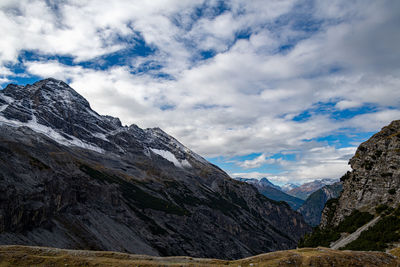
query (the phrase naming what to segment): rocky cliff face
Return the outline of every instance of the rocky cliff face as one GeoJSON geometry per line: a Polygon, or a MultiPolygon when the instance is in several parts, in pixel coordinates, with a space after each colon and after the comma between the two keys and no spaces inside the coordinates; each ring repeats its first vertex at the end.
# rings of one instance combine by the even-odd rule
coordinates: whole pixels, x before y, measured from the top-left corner
{"type": "Polygon", "coordinates": [[[304,203],[298,210],[303,216],[306,222],[312,226],[316,226],[320,224],[321,216],[322,216],[322,212],[325,206],[325,203],[330,199],[339,197],[342,190],[342,183],[338,182],[331,185],[327,185],[316,191],[309,196],[304,203]]]}
{"type": "Polygon", "coordinates": [[[375,208],[380,205],[385,205],[395,208],[400,204],[400,121],[394,121],[389,125],[384,127],[381,131],[374,135],[367,141],[361,144],[358,148],[355,155],[350,161],[352,171],[348,173],[341,178],[343,182],[343,191],[337,202],[330,205],[325,208],[321,221],[321,227],[325,228],[330,225],[338,225],[345,217],[349,215],[355,210],[366,211],[366,212],[375,213],[375,208]]]}
{"type": "Polygon", "coordinates": [[[294,248],[298,239],[310,229],[300,215],[284,205],[270,200],[258,193],[256,189],[248,184],[233,180],[224,172],[187,148],[159,128],[141,129],[135,125],[123,126],[117,118],[99,115],[91,109],[89,103],[65,83],[54,79],[47,79],[28,86],[8,85],[0,94],[0,244],[13,244],[36,245],[81,249],[110,250],[153,255],[187,255],[200,257],[239,258],[273,250],[294,248]]]}

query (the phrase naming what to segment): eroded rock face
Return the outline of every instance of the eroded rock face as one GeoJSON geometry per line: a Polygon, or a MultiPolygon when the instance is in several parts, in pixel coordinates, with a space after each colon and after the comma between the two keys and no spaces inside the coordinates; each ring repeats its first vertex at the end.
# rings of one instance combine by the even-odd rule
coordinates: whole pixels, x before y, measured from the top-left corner
{"type": "Polygon", "coordinates": [[[341,178],[343,182],[343,191],[337,203],[331,207],[327,207],[321,221],[321,226],[326,227],[331,224],[336,225],[352,212],[356,209],[363,211],[375,212],[375,207],[383,204],[393,207],[397,207],[400,203],[400,121],[398,120],[391,123],[358,147],[355,155],[350,161],[352,171],[348,173],[341,178]],[[332,220],[327,219],[328,214],[333,214],[332,220]]]}
{"type": "Polygon", "coordinates": [[[227,174],[198,155],[158,128],[142,129],[135,125],[123,126],[117,118],[102,116],[91,110],[89,103],[65,83],[54,79],[47,79],[28,86],[9,85],[0,95],[0,244],[40,245],[64,248],[110,250],[153,255],[183,255],[232,259],[275,250],[294,248],[299,238],[310,229],[299,214],[285,205],[268,199],[260,194],[251,185],[231,179],[227,174]]]}

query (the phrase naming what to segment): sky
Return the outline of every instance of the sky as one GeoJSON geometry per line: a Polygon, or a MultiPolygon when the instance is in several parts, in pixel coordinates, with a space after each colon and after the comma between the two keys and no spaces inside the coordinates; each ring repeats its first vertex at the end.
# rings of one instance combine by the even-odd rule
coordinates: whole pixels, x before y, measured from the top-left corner
{"type": "Polygon", "coordinates": [[[339,178],[350,168],[348,164],[358,145],[391,121],[400,118],[400,1],[396,0],[320,0],[234,0],[230,1],[204,0],[112,0],[84,1],[80,0],[50,1],[0,0],[0,85],[3,89],[8,83],[27,84],[48,77],[62,79],[87,99],[97,113],[119,117],[125,125],[135,124],[143,128],[160,127],[191,149],[234,176],[261,178],[266,177],[276,184],[301,183],[323,178],[339,178]]]}

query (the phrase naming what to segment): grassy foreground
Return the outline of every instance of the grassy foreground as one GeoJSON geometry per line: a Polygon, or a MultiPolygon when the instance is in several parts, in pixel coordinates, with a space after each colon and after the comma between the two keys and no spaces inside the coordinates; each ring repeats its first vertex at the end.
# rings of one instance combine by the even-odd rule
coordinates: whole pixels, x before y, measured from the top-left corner
{"type": "MultiPolygon", "coordinates": [[[[387,253],[377,252],[340,251],[324,248],[305,248],[293,250],[273,252],[259,255],[239,260],[229,261],[214,259],[203,259],[187,257],[157,257],[142,255],[137,255],[113,252],[102,252],[78,250],[70,250],[42,247],[12,246],[0,246],[0,267],[11,266],[237,266],[266,266],[270,267],[279,266],[400,266],[400,260],[396,257],[387,253]]],[[[392,251],[394,255],[400,256],[400,248],[392,251]]]]}

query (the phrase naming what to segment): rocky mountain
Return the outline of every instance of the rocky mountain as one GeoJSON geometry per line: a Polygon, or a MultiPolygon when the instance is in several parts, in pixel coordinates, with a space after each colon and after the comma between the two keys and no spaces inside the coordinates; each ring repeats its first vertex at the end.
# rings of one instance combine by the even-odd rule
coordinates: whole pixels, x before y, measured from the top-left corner
{"type": "Polygon", "coordinates": [[[271,200],[258,193],[253,186],[230,178],[227,174],[198,155],[158,128],[142,129],[135,125],[123,126],[118,118],[100,115],[91,109],[87,101],[64,82],[50,78],[25,86],[10,84],[0,94],[0,244],[15,244],[49,246],[61,248],[108,250],[151,255],[183,255],[232,259],[280,249],[294,248],[299,238],[310,229],[301,216],[285,205],[271,200]]]}
{"type": "Polygon", "coordinates": [[[274,188],[278,190],[281,190],[280,186],[274,184],[267,179],[267,178],[264,177],[259,180],[259,184],[265,187],[268,186],[274,188]]]}
{"type": "Polygon", "coordinates": [[[255,185],[257,185],[263,187],[271,187],[280,190],[280,187],[276,185],[271,182],[266,178],[265,177],[260,179],[252,178],[248,178],[236,177],[233,179],[240,181],[255,185]]]}
{"type": "Polygon", "coordinates": [[[260,179],[260,180],[253,178],[234,178],[240,181],[246,182],[256,187],[259,192],[268,198],[269,198],[276,201],[283,201],[289,204],[292,209],[297,210],[304,202],[304,200],[294,197],[285,193],[280,190],[280,187],[275,185],[265,178],[260,179]]]}
{"type": "Polygon", "coordinates": [[[400,239],[400,121],[393,121],[390,125],[386,126],[382,130],[360,145],[350,162],[352,171],[345,174],[341,179],[344,188],[339,198],[328,200],[323,211],[320,226],[308,235],[299,243],[299,247],[322,246],[329,246],[336,249],[385,251],[393,247],[398,247],[400,239]]]}
{"type": "Polygon", "coordinates": [[[333,179],[319,179],[311,182],[305,183],[288,191],[287,190],[287,194],[294,196],[301,199],[306,200],[310,194],[311,195],[314,192],[326,185],[332,184],[338,181],[339,180],[333,179]]]}
{"type": "Polygon", "coordinates": [[[336,183],[329,185],[323,187],[314,192],[308,197],[304,203],[298,210],[303,216],[306,222],[312,226],[316,226],[320,223],[322,212],[325,206],[325,203],[330,199],[339,197],[342,190],[342,182],[336,182],[336,183]]]}
{"type": "Polygon", "coordinates": [[[355,154],[349,161],[352,171],[344,175],[341,179],[343,183],[343,191],[336,205],[334,210],[324,211],[325,214],[321,221],[322,227],[326,227],[331,224],[336,226],[355,210],[366,211],[371,213],[375,213],[375,208],[380,205],[384,205],[394,208],[400,204],[400,119],[391,123],[359,146],[355,154]],[[328,220],[328,214],[334,215],[328,220]]]}
{"type": "Polygon", "coordinates": [[[288,184],[283,184],[285,185],[281,186],[281,190],[286,193],[291,190],[300,186],[299,184],[287,183],[288,184]]]}

